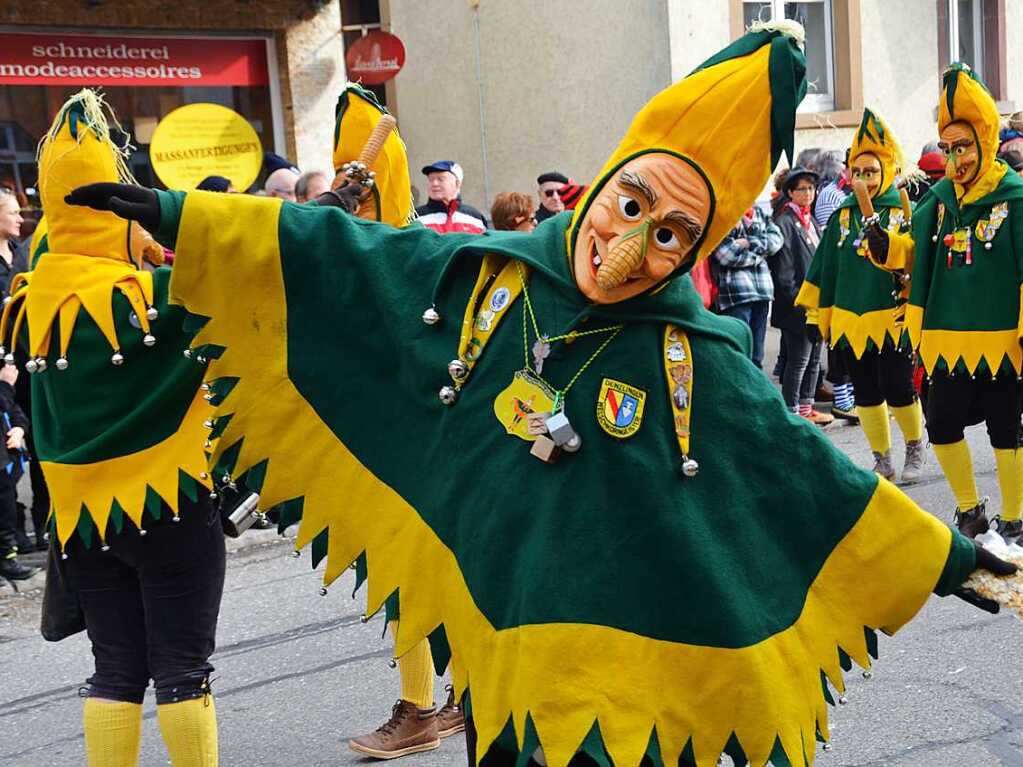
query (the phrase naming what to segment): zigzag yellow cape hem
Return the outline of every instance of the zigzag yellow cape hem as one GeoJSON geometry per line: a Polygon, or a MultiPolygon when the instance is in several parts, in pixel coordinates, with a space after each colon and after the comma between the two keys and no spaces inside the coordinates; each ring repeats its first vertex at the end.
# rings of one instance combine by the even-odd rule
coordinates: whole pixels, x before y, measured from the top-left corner
{"type": "Polygon", "coordinates": [[[850,345],[857,359],[862,357],[867,348],[868,342],[873,342],[879,350],[884,347],[886,339],[890,339],[895,346],[899,346],[901,333],[895,322],[894,309],[883,309],[860,314],[838,307],[822,307],[819,311],[818,319],[822,335],[829,340],[829,344],[833,349],[844,338],[850,345]]]}
{"type": "Polygon", "coordinates": [[[126,516],[137,526],[141,524],[148,488],[157,493],[176,515],[178,508],[179,473],[183,472],[207,488],[212,486],[206,474],[206,455],[202,448],[207,436],[203,423],[212,409],[200,392],[190,406],[179,429],[165,440],[139,452],[90,464],[67,464],[49,461],[41,462],[51,499],[51,516],[55,521],[58,539],[61,546],[65,545],[77,527],[83,508],[95,524],[101,538],[105,536],[114,503],[118,504],[126,516]]]}
{"type": "Polygon", "coordinates": [[[1020,332],[1015,328],[987,331],[959,331],[932,329],[922,329],[924,309],[915,305],[907,305],[906,326],[913,346],[918,352],[927,374],[933,374],[940,360],[951,371],[961,361],[969,374],[974,374],[983,359],[989,371],[998,372],[1006,359],[1018,375],[1023,371],[1023,349],[1020,345],[1020,332]]]}

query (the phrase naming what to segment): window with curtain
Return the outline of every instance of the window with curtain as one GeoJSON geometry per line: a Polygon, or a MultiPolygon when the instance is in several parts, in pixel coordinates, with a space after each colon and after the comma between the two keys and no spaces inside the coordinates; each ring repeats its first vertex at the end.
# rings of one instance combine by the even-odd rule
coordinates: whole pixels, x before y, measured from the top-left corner
{"type": "Polygon", "coordinates": [[[830,111],[836,108],[835,87],[835,51],[832,0],[809,0],[805,2],[787,2],[783,0],[743,0],[744,27],[748,27],[755,22],[777,19],[792,19],[802,24],[806,31],[806,46],[808,93],[800,107],[800,112],[817,112],[830,111]]]}

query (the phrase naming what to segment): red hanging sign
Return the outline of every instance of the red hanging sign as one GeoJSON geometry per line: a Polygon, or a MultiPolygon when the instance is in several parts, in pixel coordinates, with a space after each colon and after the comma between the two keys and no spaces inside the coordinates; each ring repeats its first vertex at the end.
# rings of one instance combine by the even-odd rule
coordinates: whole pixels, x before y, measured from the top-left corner
{"type": "Polygon", "coordinates": [[[263,39],[194,38],[173,37],[153,38],[124,35],[4,34],[0,35],[0,84],[17,85],[194,86],[264,86],[269,84],[266,43],[263,39]]]}
{"type": "Polygon", "coordinates": [[[348,47],[346,58],[347,75],[349,80],[369,85],[382,84],[394,78],[403,67],[405,60],[405,49],[401,40],[393,34],[377,30],[370,32],[348,47]]]}

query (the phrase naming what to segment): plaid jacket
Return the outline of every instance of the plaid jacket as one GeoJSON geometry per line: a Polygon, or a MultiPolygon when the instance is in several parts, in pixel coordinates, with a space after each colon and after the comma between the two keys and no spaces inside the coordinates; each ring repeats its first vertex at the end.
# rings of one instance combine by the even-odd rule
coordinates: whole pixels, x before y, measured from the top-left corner
{"type": "Polygon", "coordinates": [[[742,219],[713,253],[713,271],[718,288],[717,309],[724,310],[740,304],[773,299],[773,282],[766,259],[779,251],[783,243],[781,231],[765,212],[754,206],[752,220],[742,219]],[[748,248],[738,243],[742,238],[749,242],[748,248]]]}

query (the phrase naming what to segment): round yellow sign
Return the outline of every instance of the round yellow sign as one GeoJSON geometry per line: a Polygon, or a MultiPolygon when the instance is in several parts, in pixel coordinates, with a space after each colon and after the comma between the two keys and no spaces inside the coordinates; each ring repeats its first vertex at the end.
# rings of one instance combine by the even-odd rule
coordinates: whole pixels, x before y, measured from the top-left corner
{"type": "Polygon", "coordinates": [[[246,119],[227,107],[209,103],[197,103],[183,106],[173,111],[161,120],[154,131],[150,146],[150,158],[153,169],[161,181],[170,189],[194,189],[198,183],[208,176],[215,175],[226,177],[238,191],[244,191],[256,180],[262,165],[263,153],[258,135],[246,119]]]}

